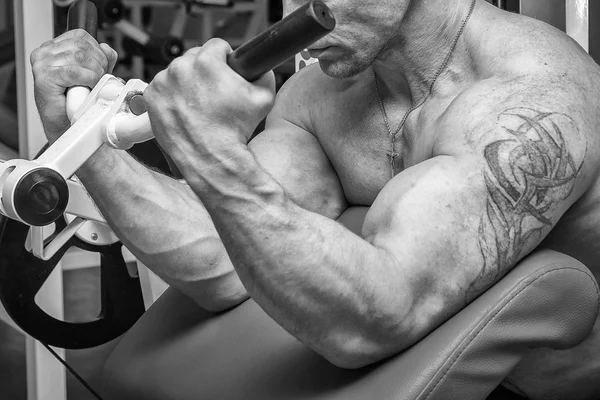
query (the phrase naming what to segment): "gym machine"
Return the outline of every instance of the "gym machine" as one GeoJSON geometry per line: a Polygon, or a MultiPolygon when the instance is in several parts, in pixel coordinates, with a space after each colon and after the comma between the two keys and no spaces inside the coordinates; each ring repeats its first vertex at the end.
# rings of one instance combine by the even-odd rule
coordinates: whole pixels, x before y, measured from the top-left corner
{"type": "MultiPolygon", "coordinates": [[[[27,229],[28,229],[27,226],[23,225],[24,228],[27,229]]],[[[22,156],[25,156],[23,154],[22,152],[22,156]]]]}
{"type": "MultiPolygon", "coordinates": [[[[84,188],[74,175],[80,166],[99,148],[104,145],[123,150],[153,137],[142,94],[147,84],[137,78],[125,83],[107,73],[92,90],[82,87],[71,88],[67,95],[67,112],[73,126],[34,160],[13,159],[0,164],[0,213],[7,217],[1,220],[3,234],[0,243],[0,298],[7,312],[19,327],[34,338],[52,346],[75,349],[95,346],[115,338],[130,328],[144,311],[138,282],[128,275],[120,250],[121,245],[91,201],[84,188]],[[102,315],[96,321],[74,324],[60,321],[45,313],[35,302],[34,297],[68,247],[73,245],[101,253],[102,261],[102,315]]],[[[310,2],[228,55],[227,62],[231,68],[249,81],[254,80],[283,62],[333,29],[336,20],[321,1],[310,2]]],[[[69,11],[69,28],[84,27],[92,34],[97,29],[97,10],[89,0],[78,0],[69,11]]]]}

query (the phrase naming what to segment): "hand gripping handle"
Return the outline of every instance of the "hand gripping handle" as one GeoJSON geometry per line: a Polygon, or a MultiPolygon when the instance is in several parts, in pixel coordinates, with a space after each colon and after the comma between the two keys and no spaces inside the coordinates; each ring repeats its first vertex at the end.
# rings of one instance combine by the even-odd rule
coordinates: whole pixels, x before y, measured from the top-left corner
{"type": "MultiPolygon", "coordinates": [[[[139,279],[129,275],[122,252],[122,244],[118,242],[106,245],[92,245],[72,236],[48,261],[41,260],[25,249],[29,227],[15,220],[4,217],[0,217],[0,299],[8,314],[21,329],[31,336],[51,346],[73,349],[94,347],[107,342],[121,335],[129,329],[145,311],[139,279]],[[90,321],[75,323],[62,321],[51,316],[36,304],[35,297],[44,283],[60,261],[67,250],[76,247],[99,254],[101,262],[100,269],[101,312],[97,318],[90,321]]],[[[87,0],[80,0],[71,6],[68,17],[68,29],[83,28],[95,36],[97,28],[97,15],[95,5],[87,0]]],[[[76,101],[78,96],[86,97],[90,89],[83,87],[70,88],[67,94],[67,101],[76,101]]],[[[66,221],[59,209],[56,221],[56,235],[66,227],[66,221]]],[[[54,240],[51,236],[47,241],[54,240]]]]}
{"type": "MultiPolygon", "coordinates": [[[[233,70],[248,81],[254,81],[264,74],[278,66],[333,30],[335,26],[335,20],[332,14],[325,4],[318,0],[312,0],[299,8],[286,17],[263,32],[245,43],[227,56],[227,63],[233,70]]],[[[107,133],[107,141],[113,148],[128,149],[131,145],[154,138],[147,113],[135,112],[135,116],[131,116],[114,124],[107,133]]],[[[146,109],[142,96],[135,96],[137,102],[142,110],[146,109]]]]}
{"type": "MultiPolygon", "coordinates": [[[[96,5],[88,0],[78,0],[69,8],[67,20],[67,31],[78,29],[86,30],[92,37],[97,38],[98,20],[98,15],[96,5]]],[[[67,110],[70,115],[68,115],[69,120],[72,120],[73,114],[84,101],[89,94],[91,90],[84,86],[75,86],[67,89],[67,110]]]]}

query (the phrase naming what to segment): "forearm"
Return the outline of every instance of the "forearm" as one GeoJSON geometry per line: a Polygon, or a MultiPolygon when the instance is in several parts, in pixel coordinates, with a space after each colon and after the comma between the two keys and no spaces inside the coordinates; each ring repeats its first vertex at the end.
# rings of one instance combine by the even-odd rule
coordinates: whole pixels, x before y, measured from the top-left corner
{"type": "Polygon", "coordinates": [[[157,172],[150,170],[125,152],[101,148],[77,173],[79,177],[111,227],[132,253],[142,262],[168,283],[184,292],[205,308],[218,310],[229,307],[246,298],[246,293],[234,270],[207,211],[197,197],[188,186],[157,172]]]}
{"type": "Polygon", "coordinates": [[[346,346],[356,345],[356,350],[370,352],[376,344],[370,343],[386,323],[394,324],[402,314],[394,305],[405,304],[407,296],[398,285],[402,280],[393,267],[389,255],[348,230],[335,221],[300,208],[291,201],[280,186],[255,162],[251,153],[242,150],[238,152],[229,149],[217,156],[227,164],[224,168],[214,169],[199,165],[194,169],[200,171],[208,169],[210,173],[193,176],[190,168],[187,173],[189,183],[202,199],[212,217],[239,276],[253,298],[280,324],[299,339],[331,360],[337,360],[335,352],[346,346]],[[389,314],[394,314],[393,318],[387,319],[389,314]]]}

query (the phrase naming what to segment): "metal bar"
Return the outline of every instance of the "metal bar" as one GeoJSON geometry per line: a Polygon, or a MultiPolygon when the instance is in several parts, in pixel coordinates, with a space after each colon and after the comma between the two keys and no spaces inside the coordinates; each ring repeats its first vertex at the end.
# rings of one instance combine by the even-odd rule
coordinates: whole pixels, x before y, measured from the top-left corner
{"type": "MultiPolygon", "coordinates": [[[[143,79],[145,78],[145,65],[143,57],[134,54],[132,57],[131,71],[133,77],[143,79]]],[[[130,9],[130,18],[133,25],[143,29],[142,14],[141,6],[137,5],[132,5],[130,9]]]]}
{"type": "MultiPolygon", "coordinates": [[[[34,87],[32,70],[29,61],[29,57],[32,51],[46,41],[53,38],[53,1],[27,0],[14,1],[15,44],[18,100],[19,141],[19,153],[21,158],[32,159],[46,142],[41,121],[37,112],[33,94],[34,87]]],[[[64,369],[40,343],[27,336],[26,345],[28,395],[28,400],[57,399],[66,399],[66,375],[64,369]]],[[[61,268],[56,268],[40,292],[37,297],[39,302],[54,315],[63,316],[62,282],[61,268]]],[[[56,349],[57,353],[64,358],[65,351],[56,349]]]]}
{"type": "Polygon", "coordinates": [[[19,135],[20,158],[31,159],[46,142],[41,121],[38,114],[33,95],[34,91],[33,75],[29,59],[31,52],[46,41],[53,38],[53,10],[51,1],[28,0],[14,1],[15,43],[18,101],[19,135]]]}

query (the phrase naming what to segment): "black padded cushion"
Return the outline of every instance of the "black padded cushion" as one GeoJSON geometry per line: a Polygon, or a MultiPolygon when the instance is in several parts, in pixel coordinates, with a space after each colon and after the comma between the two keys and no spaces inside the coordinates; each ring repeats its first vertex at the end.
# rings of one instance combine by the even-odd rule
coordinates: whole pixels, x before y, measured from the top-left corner
{"type": "Polygon", "coordinates": [[[568,256],[544,249],[527,258],[499,283],[416,345],[403,353],[377,365],[359,370],[344,370],[333,366],[285,332],[252,299],[225,313],[213,314],[203,310],[175,290],[169,289],[150,309],[123,339],[107,363],[104,377],[104,393],[112,399],[209,400],[271,400],[294,399],[328,400],[455,399],[484,400],[531,348],[546,347],[561,349],[572,347],[582,341],[590,332],[598,312],[598,289],[595,279],[583,265],[568,256]]]}

